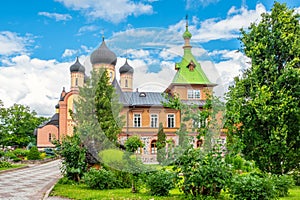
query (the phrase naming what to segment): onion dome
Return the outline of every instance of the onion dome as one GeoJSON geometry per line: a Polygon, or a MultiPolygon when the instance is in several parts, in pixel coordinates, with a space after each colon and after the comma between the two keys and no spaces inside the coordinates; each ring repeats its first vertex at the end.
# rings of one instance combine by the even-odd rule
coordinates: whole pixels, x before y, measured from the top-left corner
{"type": "Polygon", "coordinates": [[[103,63],[107,64],[111,64],[115,66],[117,61],[117,57],[115,53],[113,52],[107,47],[103,37],[103,39],[102,43],[99,48],[94,51],[91,55],[90,60],[92,64],[103,63]]]}
{"type": "Polygon", "coordinates": [[[119,72],[121,74],[128,73],[133,74],[134,70],[128,63],[126,58],[126,61],[124,65],[120,67],[119,72]]]}
{"type": "Polygon", "coordinates": [[[85,68],[79,61],[79,60],[77,56],[76,62],[72,65],[71,64],[70,71],[71,72],[78,72],[85,73],[85,68]]]}
{"type": "Polygon", "coordinates": [[[188,30],[188,16],[186,16],[186,30],[183,34],[183,38],[186,39],[191,39],[192,35],[188,30]]]}

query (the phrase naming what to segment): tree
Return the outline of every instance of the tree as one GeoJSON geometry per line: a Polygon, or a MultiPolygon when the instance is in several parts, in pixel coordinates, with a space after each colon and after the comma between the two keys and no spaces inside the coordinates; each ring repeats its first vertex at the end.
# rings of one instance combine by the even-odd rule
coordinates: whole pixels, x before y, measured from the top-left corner
{"type": "Polygon", "coordinates": [[[237,152],[241,151],[247,160],[254,160],[261,170],[277,174],[286,173],[298,167],[300,162],[300,137],[299,139],[300,127],[300,73],[299,69],[300,65],[300,32],[299,15],[295,13],[293,9],[288,9],[286,5],[275,2],[272,9],[271,13],[262,14],[262,21],[257,24],[252,23],[247,30],[241,30],[242,51],[251,59],[251,67],[243,73],[242,77],[235,77],[233,86],[229,88],[227,95],[226,112],[227,119],[226,126],[228,129],[228,147],[233,151],[237,152]]]}
{"type": "Polygon", "coordinates": [[[163,129],[163,126],[161,122],[159,125],[159,131],[157,135],[157,144],[156,142],[157,148],[157,161],[161,164],[166,158],[166,135],[163,129]]]}
{"type": "Polygon", "coordinates": [[[30,111],[30,108],[27,106],[16,104],[8,108],[4,108],[0,101],[0,143],[5,146],[14,146],[23,147],[27,146],[30,142],[35,143],[35,137],[33,133],[35,128],[48,118],[43,117],[39,117],[35,111],[30,111]]]}
{"type": "Polygon", "coordinates": [[[97,154],[102,150],[112,148],[116,146],[117,135],[121,132],[122,122],[122,118],[119,114],[121,108],[113,87],[108,81],[106,70],[101,69],[96,71],[94,69],[91,73],[91,77],[87,79],[85,85],[79,89],[79,98],[74,102],[76,110],[72,115],[76,123],[75,130],[79,135],[82,142],[88,150],[88,154],[91,154],[96,160],[101,162],[100,158],[97,154]]]}
{"type": "Polygon", "coordinates": [[[108,139],[114,143],[116,143],[118,134],[120,134],[123,126],[123,122],[121,117],[119,116],[122,108],[122,106],[119,102],[118,96],[117,95],[115,89],[112,84],[110,84],[108,75],[106,70],[100,69],[98,74],[100,77],[99,81],[97,82],[95,94],[96,115],[101,129],[104,132],[108,139]]]}

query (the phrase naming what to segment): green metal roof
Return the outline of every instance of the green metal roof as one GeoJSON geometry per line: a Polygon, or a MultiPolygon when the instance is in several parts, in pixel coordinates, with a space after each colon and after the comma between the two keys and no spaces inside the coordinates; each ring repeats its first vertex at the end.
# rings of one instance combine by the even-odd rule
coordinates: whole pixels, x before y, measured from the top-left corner
{"type": "Polygon", "coordinates": [[[184,55],[181,61],[182,62],[176,63],[175,68],[176,69],[178,70],[173,79],[172,83],[175,84],[198,84],[213,85],[215,84],[211,83],[202,69],[200,63],[197,62],[191,51],[191,47],[185,47],[184,51],[184,55]],[[196,65],[195,66],[194,70],[189,70],[189,65],[191,62],[196,65]]]}

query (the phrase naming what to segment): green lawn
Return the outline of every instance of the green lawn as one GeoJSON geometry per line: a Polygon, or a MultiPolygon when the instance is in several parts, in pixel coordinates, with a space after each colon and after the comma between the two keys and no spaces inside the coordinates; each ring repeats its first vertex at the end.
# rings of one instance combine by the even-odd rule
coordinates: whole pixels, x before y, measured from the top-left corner
{"type": "Polygon", "coordinates": [[[66,197],[71,199],[90,200],[94,199],[109,200],[113,199],[116,200],[147,200],[151,199],[156,200],[177,200],[184,199],[183,197],[178,190],[172,190],[170,196],[168,197],[158,197],[149,195],[146,191],[139,191],[141,192],[135,194],[131,193],[131,189],[122,189],[100,190],[96,190],[88,188],[87,186],[83,184],[75,185],[70,185],[56,184],[51,193],[50,192],[50,196],[59,196],[66,197]]]}
{"type": "Polygon", "coordinates": [[[1,171],[12,169],[19,168],[26,166],[25,164],[13,164],[12,167],[6,167],[0,168],[0,172],[1,171]]]}
{"type": "MultiPolygon", "coordinates": [[[[136,194],[131,193],[131,189],[121,189],[103,190],[99,190],[89,189],[86,185],[82,184],[67,185],[63,184],[56,184],[54,188],[50,194],[50,196],[60,196],[65,197],[76,200],[94,200],[98,199],[109,200],[113,199],[116,200],[150,200],[148,199],[155,200],[180,200],[185,199],[183,195],[176,189],[172,190],[170,196],[166,197],[162,197],[152,196],[148,194],[146,190],[143,190],[136,194]]],[[[280,198],[280,200],[300,200],[300,185],[290,190],[290,195],[284,198],[280,198]]],[[[222,200],[223,199],[230,199],[223,196],[222,200]]]]}

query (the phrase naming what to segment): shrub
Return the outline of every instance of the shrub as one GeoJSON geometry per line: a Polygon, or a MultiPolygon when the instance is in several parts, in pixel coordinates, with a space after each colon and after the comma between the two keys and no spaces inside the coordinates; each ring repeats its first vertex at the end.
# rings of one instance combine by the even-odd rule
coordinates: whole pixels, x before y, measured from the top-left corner
{"type": "Polygon", "coordinates": [[[0,168],[11,168],[12,166],[12,164],[6,161],[0,161],[0,168]]]}
{"type": "Polygon", "coordinates": [[[18,157],[22,159],[24,158],[28,155],[29,151],[24,149],[18,148],[14,150],[13,153],[18,157]]]}
{"type": "Polygon", "coordinates": [[[111,189],[115,188],[115,178],[114,174],[110,171],[102,168],[98,170],[93,168],[91,168],[90,171],[86,172],[83,177],[83,181],[91,188],[96,189],[111,189]]]}
{"type": "Polygon", "coordinates": [[[288,175],[274,175],[273,174],[272,179],[274,183],[276,192],[279,197],[283,197],[288,196],[288,190],[292,188],[294,184],[294,182],[293,177],[292,177],[288,175]]]}
{"type": "Polygon", "coordinates": [[[291,175],[292,176],[294,180],[294,184],[297,186],[300,186],[300,171],[298,170],[296,170],[292,172],[291,175]]]}
{"type": "Polygon", "coordinates": [[[246,200],[244,199],[259,200],[264,199],[266,200],[271,199],[275,199],[277,196],[274,183],[272,180],[272,178],[267,175],[260,174],[254,173],[250,173],[246,174],[236,175],[232,180],[231,184],[228,185],[229,192],[231,197],[234,197],[235,200],[246,200]]]}
{"type": "Polygon", "coordinates": [[[27,155],[28,160],[37,160],[41,159],[40,154],[40,153],[37,148],[38,147],[34,146],[29,150],[28,157],[27,155]]]}
{"type": "Polygon", "coordinates": [[[40,159],[45,159],[47,155],[46,154],[45,152],[41,153],[40,154],[40,159]]]}
{"type": "Polygon", "coordinates": [[[20,159],[11,151],[7,151],[6,153],[5,151],[4,157],[5,159],[9,159],[14,161],[18,161],[20,159]]]}
{"type": "Polygon", "coordinates": [[[162,196],[168,196],[169,194],[169,190],[173,189],[175,186],[174,178],[174,174],[172,172],[161,170],[158,171],[154,173],[149,176],[147,181],[146,184],[148,189],[149,187],[151,195],[162,196]]]}
{"type": "Polygon", "coordinates": [[[212,196],[216,198],[219,196],[221,191],[226,185],[231,178],[232,174],[232,170],[228,164],[224,160],[221,155],[220,148],[216,147],[206,152],[204,152],[199,149],[195,149],[191,147],[184,152],[182,156],[177,159],[175,169],[177,173],[177,178],[182,180],[178,181],[178,182],[182,191],[188,196],[192,195],[194,197],[199,198],[202,196],[212,196]]]}

